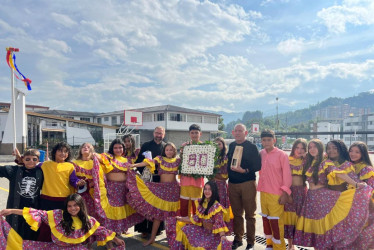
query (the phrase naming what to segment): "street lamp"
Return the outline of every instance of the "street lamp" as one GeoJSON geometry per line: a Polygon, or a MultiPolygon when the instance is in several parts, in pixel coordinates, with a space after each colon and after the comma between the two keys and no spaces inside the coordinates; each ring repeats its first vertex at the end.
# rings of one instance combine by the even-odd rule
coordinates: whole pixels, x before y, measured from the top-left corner
{"type": "Polygon", "coordinates": [[[279,123],[278,110],[278,99],[280,98],[276,97],[276,131],[278,132],[279,123]]]}

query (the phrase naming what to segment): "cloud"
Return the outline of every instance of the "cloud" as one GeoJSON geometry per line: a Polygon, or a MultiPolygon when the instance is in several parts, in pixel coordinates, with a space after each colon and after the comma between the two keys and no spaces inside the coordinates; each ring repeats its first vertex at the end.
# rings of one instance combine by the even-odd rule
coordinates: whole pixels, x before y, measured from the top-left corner
{"type": "Polygon", "coordinates": [[[286,55],[290,55],[301,54],[305,49],[306,45],[305,43],[305,39],[301,38],[295,39],[296,38],[292,38],[284,41],[282,41],[278,44],[277,49],[281,54],[286,55]]]}
{"type": "Polygon", "coordinates": [[[351,24],[355,26],[371,25],[374,24],[374,17],[372,14],[374,11],[374,2],[369,0],[363,1],[359,1],[356,0],[352,1],[345,1],[340,5],[336,5],[323,9],[316,14],[322,21],[326,26],[330,32],[335,33],[345,33],[347,24],[351,24]]]}
{"type": "Polygon", "coordinates": [[[77,22],[72,19],[68,16],[66,15],[53,12],[52,11],[51,15],[54,20],[58,23],[64,26],[69,28],[73,26],[77,25],[77,22]]]}
{"type": "MultiPolygon", "coordinates": [[[[87,111],[111,111],[120,109],[169,104],[215,111],[241,111],[254,108],[262,109],[277,96],[292,106],[308,101],[315,95],[328,95],[322,91],[334,81],[353,81],[358,87],[370,83],[373,76],[373,62],[367,56],[372,49],[372,44],[352,46],[363,36],[355,33],[355,38],[330,40],[316,31],[311,36],[307,32],[321,27],[315,21],[315,12],[305,21],[309,26],[298,25],[295,29],[294,11],[301,14],[291,2],[283,1],[280,5],[268,0],[267,7],[232,4],[228,1],[219,2],[186,0],[182,1],[143,0],[122,2],[114,1],[91,1],[85,0],[77,2],[67,0],[64,4],[56,2],[45,2],[43,6],[26,5],[24,11],[14,12],[14,16],[7,16],[9,8],[0,10],[0,27],[4,34],[0,39],[0,44],[16,43],[22,50],[21,67],[33,81],[33,91],[28,93],[27,102],[53,107],[60,107],[64,109],[87,111]],[[282,9],[282,15],[270,7],[275,5],[282,9]],[[40,16],[32,16],[36,9],[40,10],[40,16]],[[313,91],[313,95],[306,93],[313,91]]],[[[0,68],[1,75],[8,75],[8,71],[0,68]]],[[[371,41],[370,33],[365,40],[371,41]]],[[[344,2],[345,6],[356,4],[344,2]]]]}

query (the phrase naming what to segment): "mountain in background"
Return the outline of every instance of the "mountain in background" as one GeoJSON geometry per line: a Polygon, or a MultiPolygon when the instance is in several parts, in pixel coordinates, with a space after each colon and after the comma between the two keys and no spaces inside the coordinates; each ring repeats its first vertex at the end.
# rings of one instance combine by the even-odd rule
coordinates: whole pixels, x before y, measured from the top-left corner
{"type": "MultiPolygon", "coordinates": [[[[290,126],[297,124],[308,122],[313,119],[313,112],[328,107],[333,106],[337,106],[347,104],[351,107],[360,108],[370,109],[371,112],[374,112],[374,92],[363,92],[357,95],[352,97],[344,98],[331,97],[325,100],[314,105],[310,105],[309,108],[306,108],[279,114],[279,120],[286,124],[290,126]]],[[[276,119],[276,116],[272,116],[268,116],[264,118],[276,119]]]]}
{"type": "Polygon", "coordinates": [[[220,112],[214,112],[221,115],[223,119],[223,123],[226,124],[231,123],[229,122],[236,121],[242,119],[243,116],[245,112],[234,112],[230,113],[222,111],[218,111],[220,112]]]}
{"type": "Polygon", "coordinates": [[[279,122],[278,127],[276,124],[276,115],[268,116],[264,116],[263,112],[258,110],[254,111],[248,111],[241,113],[233,113],[217,112],[223,115],[225,127],[224,129],[227,133],[229,137],[235,124],[239,122],[246,124],[248,128],[254,123],[259,123],[261,128],[268,128],[272,129],[279,127],[279,131],[306,131],[310,130],[310,123],[313,121],[313,112],[329,107],[339,107],[345,104],[349,105],[353,109],[368,109],[372,112],[374,112],[374,91],[360,93],[356,96],[345,98],[332,97],[325,100],[314,105],[311,105],[307,108],[287,112],[278,114],[278,118],[279,122]],[[229,119],[225,119],[225,114],[230,114],[229,119]]]}

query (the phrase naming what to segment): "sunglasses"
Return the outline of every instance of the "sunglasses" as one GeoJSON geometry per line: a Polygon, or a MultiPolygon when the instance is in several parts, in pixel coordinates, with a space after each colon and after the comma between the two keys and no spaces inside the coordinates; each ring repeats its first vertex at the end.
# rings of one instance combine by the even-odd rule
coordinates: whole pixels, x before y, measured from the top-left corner
{"type": "Polygon", "coordinates": [[[25,161],[31,161],[31,160],[35,162],[39,160],[36,158],[25,158],[25,161]]]}

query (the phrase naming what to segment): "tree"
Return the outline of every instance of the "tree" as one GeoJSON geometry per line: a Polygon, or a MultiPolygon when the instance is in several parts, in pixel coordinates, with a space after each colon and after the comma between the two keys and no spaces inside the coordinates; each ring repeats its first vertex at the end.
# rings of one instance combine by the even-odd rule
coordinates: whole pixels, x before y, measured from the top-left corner
{"type": "Polygon", "coordinates": [[[263,118],[263,112],[262,112],[258,110],[256,111],[246,111],[243,116],[242,121],[245,125],[246,124],[250,121],[253,120],[257,120],[255,121],[260,122],[263,118]]]}
{"type": "Polygon", "coordinates": [[[224,119],[221,117],[220,116],[219,121],[218,130],[223,131],[224,131],[225,127],[225,124],[223,122],[224,119]]]}

